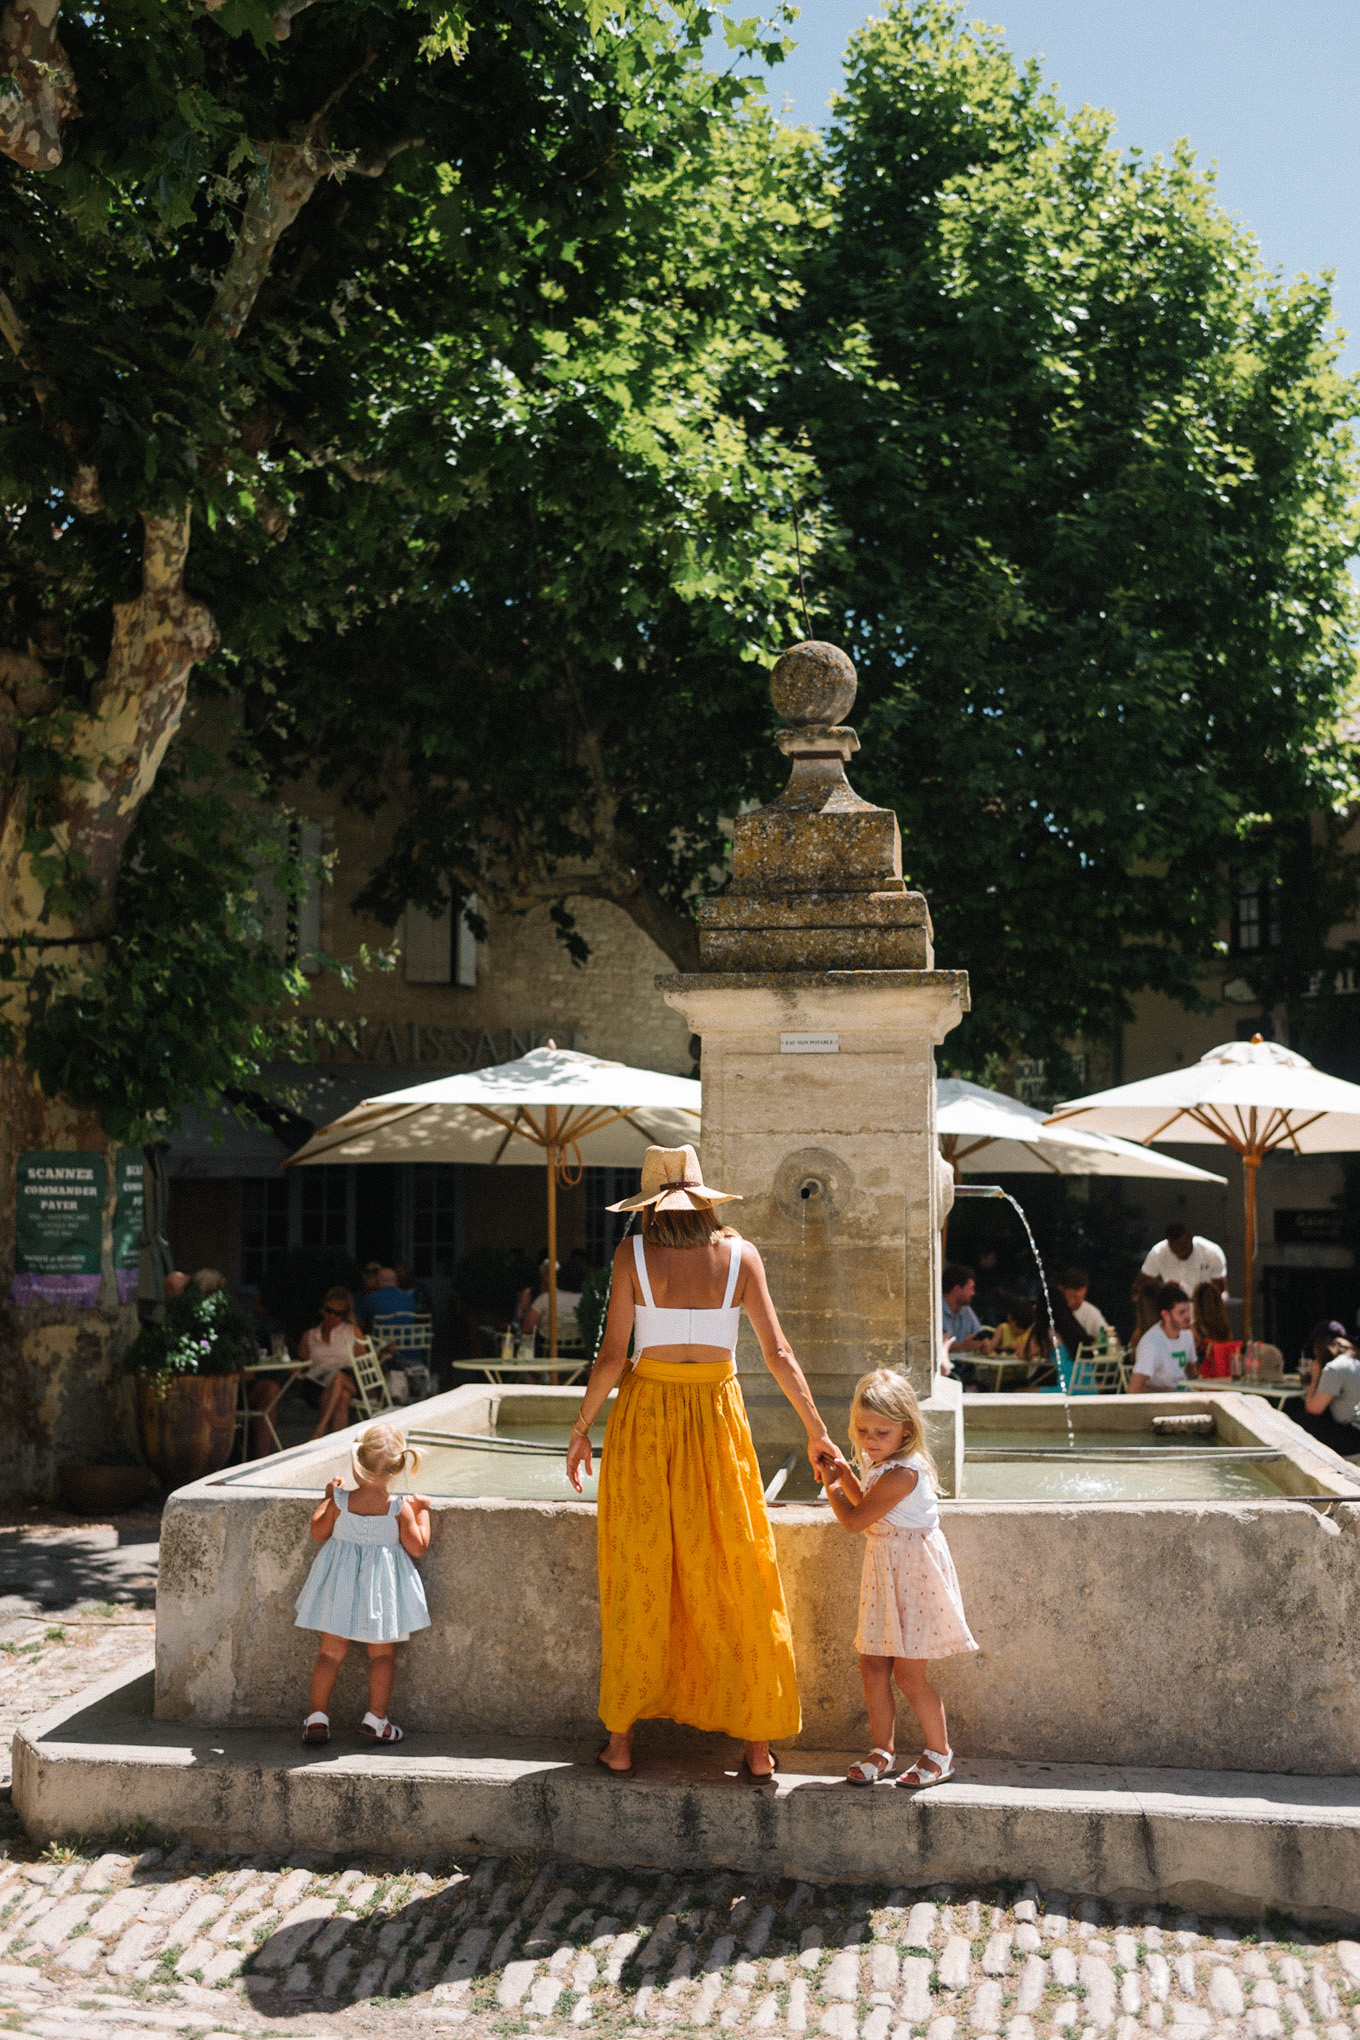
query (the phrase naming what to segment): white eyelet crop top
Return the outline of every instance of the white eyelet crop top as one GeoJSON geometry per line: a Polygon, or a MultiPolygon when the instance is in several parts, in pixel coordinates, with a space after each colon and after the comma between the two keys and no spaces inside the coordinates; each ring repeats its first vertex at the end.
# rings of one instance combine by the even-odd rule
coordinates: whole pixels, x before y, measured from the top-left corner
{"type": "Polygon", "coordinates": [[[732,1301],[741,1264],[742,1239],[735,1235],[731,1240],[728,1278],[722,1306],[712,1309],[659,1308],[655,1305],[646,1265],[642,1235],[634,1235],[634,1258],[644,1302],[635,1305],[634,1328],[635,1353],[639,1356],[656,1347],[697,1345],[721,1348],[734,1354],[738,1339],[741,1311],[732,1301]]]}

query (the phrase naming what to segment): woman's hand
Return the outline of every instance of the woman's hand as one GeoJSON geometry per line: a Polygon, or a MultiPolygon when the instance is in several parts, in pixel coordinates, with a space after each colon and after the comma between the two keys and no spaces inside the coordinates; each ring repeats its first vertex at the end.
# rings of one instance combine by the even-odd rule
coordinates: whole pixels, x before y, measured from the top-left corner
{"type": "Polygon", "coordinates": [[[567,1477],[578,1494],[582,1492],[582,1474],[589,1478],[593,1470],[591,1441],[589,1437],[573,1433],[566,1457],[567,1477]]]}
{"type": "Polygon", "coordinates": [[[823,1431],[819,1434],[809,1436],[808,1455],[817,1479],[824,1484],[828,1476],[827,1469],[834,1467],[841,1455],[827,1432],[823,1431]]]}

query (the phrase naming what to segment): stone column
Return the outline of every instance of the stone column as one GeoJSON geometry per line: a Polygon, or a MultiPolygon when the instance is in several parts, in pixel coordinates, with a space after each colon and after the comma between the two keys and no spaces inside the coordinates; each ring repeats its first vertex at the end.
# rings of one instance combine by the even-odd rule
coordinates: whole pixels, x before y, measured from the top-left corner
{"type": "MultiPolygon", "coordinates": [[[[956,1384],[935,1385],[940,1336],[939,1229],[953,1189],[935,1141],[935,1047],[968,1009],[967,973],[935,970],[926,900],[903,883],[897,816],[858,797],[844,775],[859,739],[842,721],[856,695],[855,669],[843,651],[814,641],[785,653],[772,675],[772,700],[787,724],[777,740],[794,765],[789,785],[776,802],[735,822],[734,875],[727,893],[700,908],[700,971],[660,977],[657,985],[702,1040],[704,1169],[708,1179],[743,1195],[733,1220],[762,1250],[780,1317],[832,1430],[841,1436],[854,1382],[873,1366],[900,1367],[932,1406],[931,1433],[951,1489],[958,1427],[956,1384]]],[[[769,1439],[788,1433],[788,1411],[746,1329],[737,1357],[754,1432],[769,1439]]]]}

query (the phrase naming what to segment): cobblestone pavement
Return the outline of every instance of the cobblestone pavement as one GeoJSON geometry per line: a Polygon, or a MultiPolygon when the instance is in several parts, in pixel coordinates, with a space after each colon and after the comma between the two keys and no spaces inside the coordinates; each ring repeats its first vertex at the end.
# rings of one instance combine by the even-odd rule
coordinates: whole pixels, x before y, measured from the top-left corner
{"type": "Polygon", "coordinates": [[[159,1510],[120,1517],[118,1526],[82,1522],[57,1512],[0,1524],[0,1787],[9,1782],[12,1736],[18,1723],[115,1672],[149,1649],[154,1639],[154,1602],[159,1510]]]}
{"type": "Polygon", "coordinates": [[[763,2036],[831,2035],[833,2040],[1154,2040],[1355,2040],[1360,2030],[1360,1943],[1305,1931],[1275,1916],[1257,1931],[1168,1910],[1131,1912],[1027,1888],[1017,1891],[819,1887],[721,1874],[689,1878],[511,1859],[405,1865],[377,1861],[207,1857],[188,1846],[79,1852],[57,1847],[28,1862],[19,1841],[0,1868],[0,2028],[46,2040],[155,2040],[175,2031],[210,2040],[267,2033],[404,2036],[448,2029],[469,2040],[592,2034],[603,2040],[642,2040],[654,2030],[704,2028],[763,2036]]]}

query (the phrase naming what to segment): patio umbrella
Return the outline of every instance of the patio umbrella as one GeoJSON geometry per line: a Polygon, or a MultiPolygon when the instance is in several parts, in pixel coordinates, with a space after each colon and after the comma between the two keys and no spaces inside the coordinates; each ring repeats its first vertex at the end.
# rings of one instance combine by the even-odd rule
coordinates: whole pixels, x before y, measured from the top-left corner
{"type": "Polygon", "coordinates": [[[1256,1239],[1256,1177],[1264,1154],[1281,1147],[1302,1155],[1360,1149],[1360,1087],[1318,1072],[1302,1055],[1255,1035],[1249,1042],[1233,1041],[1208,1050],[1194,1065],[1061,1104],[1048,1119],[1049,1126],[1066,1126],[1078,1119],[1087,1128],[1144,1143],[1159,1140],[1198,1144],[1219,1143],[1235,1149],[1243,1162],[1245,1238],[1243,1294],[1243,1336],[1250,1339],[1256,1239]]]}
{"type": "Polygon", "coordinates": [[[440,1079],[368,1099],[316,1133],[283,1167],[393,1161],[462,1162],[497,1165],[546,1165],[550,1356],[557,1356],[557,1187],[577,1184],[584,1166],[639,1166],[648,1144],[675,1146],[698,1140],[701,1090],[700,1082],[639,1069],[577,1051],[559,1050],[552,1042],[513,1061],[440,1079]]]}
{"type": "Polygon", "coordinates": [[[1074,1128],[1060,1132],[1046,1123],[1044,1112],[1012,1098],[960,1079],[941,1079],[937,1086],[937,1133],[943,1158],[951,1164],[956,1178],[962,1173],[1010,1173],[1135,1177],[1189,1180],[1222,1185],[1226,1179],[1189,1164],[1153,1152],[1130,1141],[1074,1128]]]}

